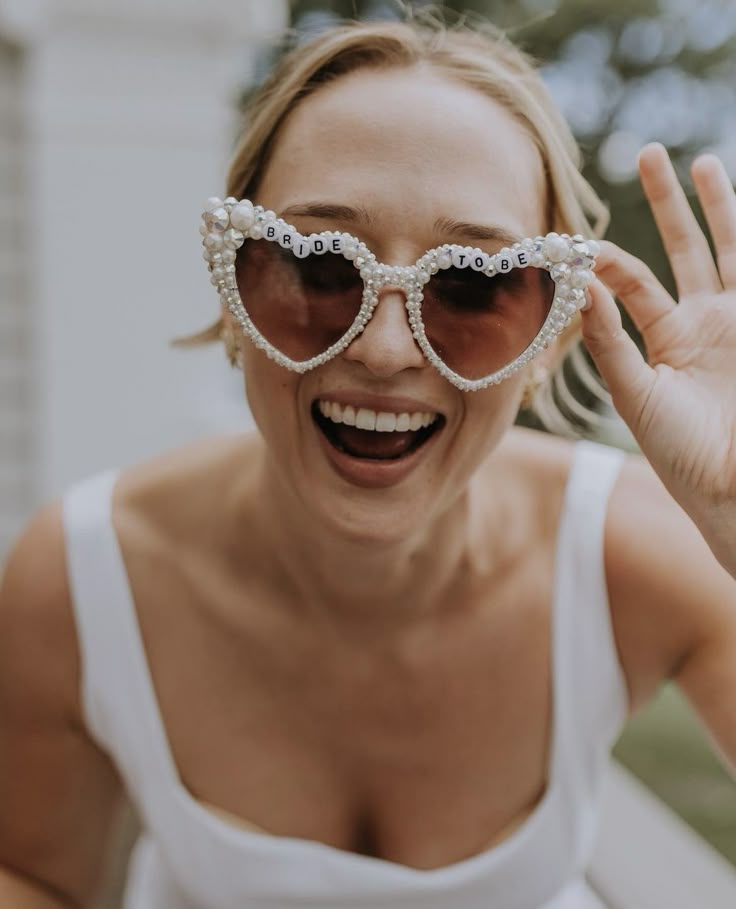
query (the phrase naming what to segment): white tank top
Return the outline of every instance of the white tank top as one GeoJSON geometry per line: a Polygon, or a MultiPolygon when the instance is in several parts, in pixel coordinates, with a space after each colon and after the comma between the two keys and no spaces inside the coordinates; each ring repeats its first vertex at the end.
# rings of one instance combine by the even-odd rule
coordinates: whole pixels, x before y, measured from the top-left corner
{"type": "Polygon", "coordinates": [[[604,909],[584,878],[594,843],[601,793],[611,749],[628,712],[626,686],[613,639],[603,563],[603,529],[608,496],[623,460],[622,452],[581,440],[576,443],[558,530],[551,639],[553,700],[551,751],[547,790],[533,811],[507,838],[477,856],[432,870],[420,870],[303,839],[271,835],[232,824],[197,801],[182,784],[167,740],[144,651],[128,579],[111,519],[111,497],[118,471],[112,468],[73,485],[64,495],[64,521],[68,567],[82,661],[82,703],[89,734],[112,759],[141,818],[144,831],[134,849],[129,867],[124,909],[444,909],[604,909]]]}

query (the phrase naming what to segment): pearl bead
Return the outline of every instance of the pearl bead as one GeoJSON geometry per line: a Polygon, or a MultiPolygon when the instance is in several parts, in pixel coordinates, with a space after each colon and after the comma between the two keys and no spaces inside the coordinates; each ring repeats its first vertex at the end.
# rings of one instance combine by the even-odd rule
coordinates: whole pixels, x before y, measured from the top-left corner
{"type": "Polygon", "coordinates": [[[221,259],[224,264],[233,264],[236,259],[236,250],[229,248],[223,248],[221,255],[221,259]]]}
{"type": "Polygon", "coordinates": [[[451,254],[447,251],[443,251],[438,254],[437,261],[438,267],[441,269],[447,269],[452,266],[453,262],[451,254]]]}
{"type": "Polygon", "coordinates": [[[588,252],[591,257],[595,257],[599,255],[601,250],[600,244],[595,240],[592,239],[587,241],[588,252]]]}
{"type": "Polygon", "coordinates": [[[217,209],[223,207],[223,201],[218,197],[211,197],[207,199],[204,209],[205,213],[213,212],[217,209]]]}
{"type": "Polygon", "coordinates": [[[209,233],[204,240],[205,247],[210,250],[218,250],[222,249],[224,242],[222,233],[209,233]]]}
{"type": "Polygon", "coordinates": [[[588,269],[583,269],[581,270],[576,270],[572,275],[570,283],[575,288],[584,288],[594,280],[594,274],[588,269]]]}
{"type": "Polygon", "coordinates": [[[206,221],[211,230],[215,230],[224,231],[228,226],[228,222],[229,218],[227,210],[222,206],[207,214],[206,221]]]}
{"type": "Polygon", "coordinates": [[[243,200],[235,205],[230,212],[230,221],[233,227],[242,231],[248,231],[255,221],[255,215],[254,208],[251,202],[247,200],[243,200]]]}
{"type": "Polygon", "coordinates": [[[263,228],[261,224],[257,223],[250,228],[249,232],[249,236],[253,239],[261,239],[263,235],[263,228]]]}
{"type": "Polygon", "coordinates": [[[544,253],[549,260],[553,262],[560,262],[567,258],[569,251],[569,246],[566,240],[555,232],[548,234],[544,241],[543,248],[544,253]]]}

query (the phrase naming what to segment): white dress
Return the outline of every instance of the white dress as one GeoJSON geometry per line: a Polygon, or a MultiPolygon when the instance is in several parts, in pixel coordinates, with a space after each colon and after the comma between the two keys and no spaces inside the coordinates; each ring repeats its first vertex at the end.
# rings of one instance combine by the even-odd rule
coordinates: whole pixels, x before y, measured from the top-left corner
{"type": "Polygon", "coordinates": [[[623,460],[622,453],[585,440],[576,443],[559,524],[553,602],[552,643],[553,722],[548,787],[534,810],[509,837],[476,856],[437,869],[421,870],[302,839],[269,835],[232,824],[197,801],[182,784],[169,747],[146,660],[129,583],[110,516],[111,493],[118,471],[111,468],[71,486],[64,496],[64,522],[68,564],[82,661],[82,700],[88,732],[114,762],[145,827],[130,860],[124,909],[405,909],[602,909],[602,904],[584,880],[596,833],[601,793],[612,746],[626,718],[627,689],[613,638],[603,565],[603,529],[608,497],[623,460]]]}

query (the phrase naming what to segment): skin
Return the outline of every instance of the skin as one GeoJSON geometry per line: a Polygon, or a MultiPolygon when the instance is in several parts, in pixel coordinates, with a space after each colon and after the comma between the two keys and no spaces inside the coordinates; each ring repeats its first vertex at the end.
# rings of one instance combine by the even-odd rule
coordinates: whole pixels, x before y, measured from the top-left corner
{"type": "MultiPolygon", "coordinates": [[[[523,375],[476,394],[462,394],[424,361],[409,332],[400,292],[387,289],[366,332],[335,360],[301,377],[276,366],[249,346],[243,348],[248,397],[261,436],[207,440],[125,471],[116,488],[113,513],[161,711],[180,777],[192,795],[230,818],[273,834],[303,837],[420,868],[441,867],[489,848],[524,821],[546,788],[550,728],[550,611],[557,527],[572,454],[572,443],[511,427],[522,391],[523,375]],[[401,396],[420,400],[445,415],[447,425],[412,471],[397,484],[368,489],[338,475],[322,453],[310,414],[313,399],[337,393],[401,396]]],[[[445,240],[430,227],[438,216],[499,225],[525,236],[545,231],[541,164],[530,138],[504,110],[481,95],[426,70],[361,71],[338,80],[304,101],[285,121],[258,191],[258,201],[279,212],[297,203],[319,200],[366,207],[371,219],[359,224],[293,217],[301,231],[342,227],[363,238],[383,261],[404,263],[445,240]]],[[[85,730],[79,695],[80,665],[65,567],[58,501],[35,516],[9,559],[0,596],[0,718],[6,742],[0,759],[0,862],[7,870],[0,883],[20,907],[89,904],[122,790],[113,768],[85,730]]],[[[736,584],[695,522],[643,458],[630,457],[614,487],[606,519],[605,566],[614,634],[633,712],[667,679],[679,679],[729,759],[736,762],[736,706],[722,692],[736,689],[736,584]]],[[[585,319],[586,339],[628,414],[619,337],[604,286],[598,284],[585,319]]],[[[642,264],[608,243],[598,274],[629,302],[639,294],[642,264]]],[[[642,160],[642,180],[665,204],[678,190],[647,151],[642,160]]],[[[668,219],[673,232],[684,217],[681,208],[668,219]]],[[[663,457],[661,446],[649,442],[653,462],[663,457]]],[[[716,165],[703,164],[705,184],[716,165]]]]}

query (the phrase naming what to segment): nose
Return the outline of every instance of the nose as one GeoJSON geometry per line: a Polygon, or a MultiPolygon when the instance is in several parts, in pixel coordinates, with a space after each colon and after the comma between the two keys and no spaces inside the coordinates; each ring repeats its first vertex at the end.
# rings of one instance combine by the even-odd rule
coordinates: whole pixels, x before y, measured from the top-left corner
{"type": "Polygon", "coordinates": [[[376,377],[387,378],[409,368],[422,368],[428,364],[412,334],[405,305],[405,293],[397,287],[385,287],[380,291],[378,302],[371,318],[361,334],[349,345],[343,355],[346,359],[362,363],[376,377]]]}

